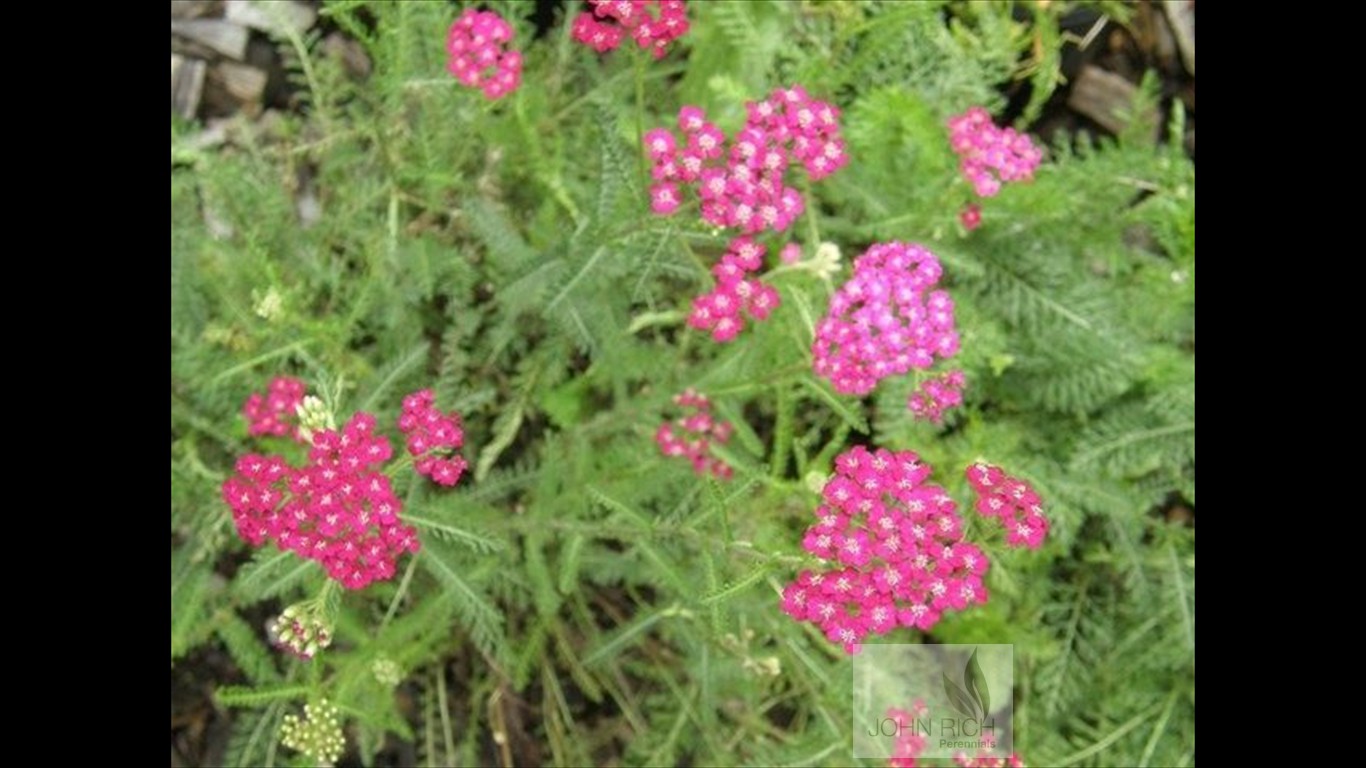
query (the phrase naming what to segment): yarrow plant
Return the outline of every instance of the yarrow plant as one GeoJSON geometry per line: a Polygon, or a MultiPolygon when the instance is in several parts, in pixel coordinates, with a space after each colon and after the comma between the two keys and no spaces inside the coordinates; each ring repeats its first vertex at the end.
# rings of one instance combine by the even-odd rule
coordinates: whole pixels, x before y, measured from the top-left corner
{"type": "Polygon", "coordinates": [[[681,189],[692,188],[699,201],[701,218],[712,226],[738,228],[747,234],[785,230],[804,210],[805,203],[799,191],[785,183],[789,165],[802,164],[811,180],[821,180],[849,162],[839,127],[839,110],[831,104],[811,98],[801,86],[776,90],[766,100],[746,103],[748,116],[744,127],[727,145],[727,137],[697,106],[683,106],[678,116],[681,140],[665,127],[648,131],[642,139],[653,164],[652,175],[657,183],[650,190],[652,211],[660,215],[672,214],[682,202],[681,189]]]}
{"type": "Polygon", "coordinates": [[[628,33],[642,49],[647,49],[657,59],[664,57],[670,44],[689,30],[685,0],[587,0],[593,11],[580,13],[572,22],[571,33],[573,38],[600,53],[616,50],[628,33]],[[658,10],[657,17],[651,10],[658,10]]]}
{"type": "Polygon", "coordinates": [[[936,357],[949,358],[957,353],[960,339],[955,327],[954,304],[947,292],[935,289],[942,274],[940,262],[932,252],[920,245],[893,242],[876,244],[855,260],[852,277],[832,296],[826,316],[817,325],[812,349],[815,373],[829,380],[838,393],[862,396],[870,393],[883,378],[933,366],[936,357]]]}
{"type": "Polygon", "coordinates": [[[961,370],[954,370],[937,376],[924,380],[909,397],[907,407],[915,419],[940,423],[945,411],[962,405],[963,401],[962,391],[966,383],[965,376],[961,370]]]}
{"type": "Polygon", "coordinates": [[[444,486],[454,486],[468,466],[466,460],[456,453],[463,445],[464,435],[459,414],[454,412],[443,413],[434,405],[435,395],[431,389],[423,389],[404,398],[397,426],[405,436],[407,451],[415,458],[414,467],[417,472],[444,486]]]}
{"type": "Polygon", "coordinates": [[[978,496],[976,507],[979,513],[987,517],[999,520],[1006,532],[1007,546],[1038,549],[1049,530],[1049,520],[1044,516],[1041,499],[1031,486],[1023,480],[1007,474],[999,467],[979,462],[967,467],[966,478],[978,496]]]}
{"type": "Polygon", "coordinates": [[[762,268],[766,248],[746,235],[731,241],[725,256],[711,269],[717,284],[712,291],[695,298],[688,319],[688,325],[694,328],[711,331],[713,339],[719,342],[732,341],[745,326],[744,314],[757,321],[765,320],[780,304],[780,297],[776,289],[756,278],[748,279],[747,275],[762,268]]]}
{"type": "Polygon", "coordinates": [[[463,85],[481,89],[488,100],[496,100],[516,90],[520,85],[523,61],[521,52],[510,47],[514,32],[513,27],[496,12],[467,9],[450,27],[447,38],[448,69],[463,85]]]}
{"type": "Polygon", "coordinates": [[[655,440],[664,456],[686,458],[698,475],[710,474],[723,479],[729,479],[733,474],[732,468],[719,459],[710,455],[710,447],[713,441],[718,444],[726,444],[733,433],[733,426],[728,422],[716,419],[710,414],[711,404],[707,397],[690,388],[673,398],[673,402],[685,410],[684,415],[671,422],[663,422],[655,433],[655,440]]]}
{"type": "Polygon", "coordinates": [[[354,415],[341,430],[323,430],[316,433],[304,467],[291,467],[282,456],[249,454],[238,460],[235,473],[222,484],[222,496],[231,509],[238,534],[255,547],[273,539],[278,548],[321,563],[328,575],[347,589],[361,589],[376,580],[386,580],[394,576],[396,559],[404,552],[416,552],[420,546],[414,529],[402,523],[398,516],[403,504],[393,492],[388,477],[378,470],[393,454],[387,438],[374,434],[375,416],[362,412],[354,415]]]}
{"type": "Polygon", "coordinates": [[[243,405],[243,413],[248,422],[248,433],[252,436],[298,436],[298,420],[297,409],[304,401],[306,385],[296,377],[274,377],[270,382],[266,394],[252,393],[243,405]]]}
{"type": "Polygon", "coordinates": [[[963,540],[963,529],[955,501],[939,486],[926,483],[932,469],[912,451],[869,450],[859,445],[835,458],[836,474],[822,489],[823,503],[815,510],[818,521],[807,529],[801,545],[810,553],[831,563],[825,570],[804,570],[783,590],[782,609],[796,620],[812,622],[851,655],[868,634],[884,634],[900,626],[930,630],[946,612],[986,602],[988,594],[982,579],[989,566],[986,556],[974,545],[963,540]]]}

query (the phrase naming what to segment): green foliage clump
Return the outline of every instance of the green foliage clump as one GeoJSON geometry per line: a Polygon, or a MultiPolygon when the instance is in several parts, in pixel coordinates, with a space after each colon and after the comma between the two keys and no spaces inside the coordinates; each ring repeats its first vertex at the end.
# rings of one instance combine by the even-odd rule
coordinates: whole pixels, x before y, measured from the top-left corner
{"type": "Polygon", "coordinates": [[[491,3],[516,25],[528,73],[516,94],[491,104],[445,75],[444,32],[456,13],[445,4],[344,2],[325,3],[322,17],[363,44],[374,72],[358,81],[314,37],[280,39],[303,105],[269,124],[234,123],[227,147],[202,149],[199,127],[172,121],[172,665],[192,665],[211,647],[230,657],[235,674],[213,682],[231,721],[225,765],[290,764],[278,734],[306,703],[330,699],[346,724],[347,752],[369,766],[391,750],[421,764],[841,764],[849,761],[849,659],[815,630],[780,613],[777,592],[807,562],[799,541],[836,454],[857,443],[916,450],[938,469],[936,479],[965,501],[964,465],[983,458],[1029,478],[1045,499],[1054,530],[1040,553],[993,552],[990,604],[943,621],[929,638],[901,629],[887,640],[1016,644],[1016,746],[1033,764],[1184,764],[1194,760],[1194,167],[1178,146],[1135,131],[1112,141],[1058,141],[1032,184],[1013,184],[985,203],[984,226],[965,234],[956,216],[970,194],[947,142],[945,118],[975,104],[999,108],[1002,83],[1027,76],[1044,96],[1055,83],[1061,39],[1047,10],[1020,21],[1007,5],[946,3],[695,3],[683,50],[657,62],[627,47],[601,58],[569,39],[570,3],[538,40],[522,3],[491,3]],[[218,488],[242,453],[300,449],[247,436],[239,410],[247,394],[279,374],[302,377],[337,415],[371,410],[390,436],[403,394],[431,386],[441,407],[463,414],[471,473],[450,491],[401,474],[394,483],[423,545],[392,580],[335,600],[333,645],[307,663],[273,650],[262,627],[287,605],[322,593],[326,577],[315,563],[269,548],[249,551],[238,538],[218,488]],[[793,238],[810,254],[824,241],[842,249],[844,270],[829,279],[799,268],[773,271],[782,307],[727,346],[683,325],[691,297],[710,288],[709,268],[729,239],[686,214],[664,219],[650,214],[638,135],[695,103],[730,131],[743,121],[743,102],[795,82],[841,107],[851,165],[810,190],[793,238]],[[916,377],[887,380],[864,401],[837,394],[810,370],[813,327],[850,262],[872,242],[919,241],[940,255],[957,308],[968,403],[940,426],[911,420],[905,404],[916,377]],[[729,483],[698,476],[658,453],[651,438],[686,387],[706,392],[737,433],[718,453],[736,472],[729,483]]]}

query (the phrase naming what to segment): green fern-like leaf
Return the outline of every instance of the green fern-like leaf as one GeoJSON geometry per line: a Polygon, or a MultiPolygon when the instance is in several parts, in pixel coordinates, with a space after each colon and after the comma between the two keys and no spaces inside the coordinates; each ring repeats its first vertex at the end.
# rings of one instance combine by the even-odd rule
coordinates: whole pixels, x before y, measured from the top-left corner
{"type": "Polygon", "coordinates": [[[504,617],[472,580],[471,576],[475,573],[458,553],[442,542],[428,542],[424,547],[421,559],[423,566],[443,584],[445,597],[452,602],[461,621],[475,646],[491,658],[501,658],[506,650],[506,641],[503,633],[504,617]]]}

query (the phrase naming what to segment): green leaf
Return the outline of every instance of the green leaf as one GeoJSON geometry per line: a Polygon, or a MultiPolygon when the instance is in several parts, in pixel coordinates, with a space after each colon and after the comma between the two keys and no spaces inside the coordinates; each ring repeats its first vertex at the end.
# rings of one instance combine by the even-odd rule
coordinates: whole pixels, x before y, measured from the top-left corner
{"type": "Polygon", "coordinates": [[[703,595],[699,601],[702,605],[709,605],[723,602],[732,599],[755,584],[763,580],[773,567],[771,561],[767,561],[753,568],[743,576],[703,595]]]}
{"type": "Polygon", "coordinates": [[[870,433],[870,428],[865,417],[843,402],[822,382],[819,383],[809,376],[805,376],[800,379],[802,385],[819,399],[826,403],[842,420],[852,428],[861,433],[866,434],[870,433]]]}
{"type": "Polygon", "coordinates": [[[260,687],[230,686],[220,687],[215,692],[215,698],[222,706],[233,707],[256,708],[266,706],[274,702],[284,700],[302,699],[311,695],[313,689],[304,685],[281,685],[260,687]]]}

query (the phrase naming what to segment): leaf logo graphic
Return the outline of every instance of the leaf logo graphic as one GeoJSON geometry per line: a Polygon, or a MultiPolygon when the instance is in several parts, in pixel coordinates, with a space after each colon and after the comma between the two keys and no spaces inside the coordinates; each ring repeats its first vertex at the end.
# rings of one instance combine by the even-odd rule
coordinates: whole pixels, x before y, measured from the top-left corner
{"type": "Polygon", "coordinates": [[[954,709],[967,718],[983,721],[990,710],[990,698],[985,676],[978,661],[976,648],[964,668],[961,685],[953,681],[947,673],[943,673],[944,691],[954,709]]]}

